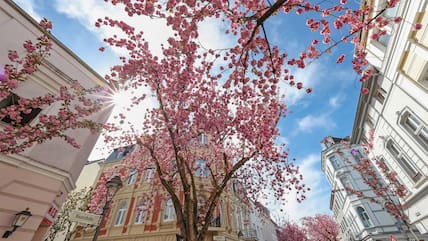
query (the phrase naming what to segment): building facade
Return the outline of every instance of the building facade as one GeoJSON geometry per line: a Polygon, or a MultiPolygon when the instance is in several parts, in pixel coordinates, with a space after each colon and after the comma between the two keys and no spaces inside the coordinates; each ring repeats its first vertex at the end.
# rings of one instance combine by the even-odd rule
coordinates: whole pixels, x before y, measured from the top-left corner
{"type": "Polygon", "coordinates": [[[375,196],[373,192],[369,186],[365,184],[362,174],[354,168],[356,164],[366,157],[360,145],[349,145],[349,138],[344,138],[327,137],[321,142],[322,146],[321,160],[322,162],[322,169],[332,189],[330,204],[330,209],[333,211],[334,217],[340,228],[340,240],[349,241],[359,240],[378,241],[386,241],[393,237],[399,240],[407,240],[411,235],[410,233],[402,232],[398,221],[385,210],[383,206],[371,201],[367,197],[375,196]],[[362,192],[361,196],[355,195],[357,192],[362,192]]]}
{"type": "MultiPolygon", "coordinates": [[[[15,214],[28,208],[32,215],[23,227],[17,229],[8,239],[19,241],[42,240],[58,209],[68,193],[75,188],[75,182],[95,143],[98,135],[85,130],[77,130],[69,133],[81,145],[81,149],[74,148],[61,139],[55,138],[42,144],[34,145],[19,154],[7,155],[0,154],[0,236],[6,231],[10,230],[15,214]]],[[[22,98],[31,98],[49,93],[57,95],[61,86],[69,86],[73,80],[82,80],[81,84],[86,88],[98,85],[107,86],[103,79],[60,42],[52,37],[53,47],[51,53],[36,72],[23,81],[13,94],[22,98]]],[[[35,42],[36,38],[42,35],[42,30],[37,23],[11,0],[0,1],[0,30],[3,34],[0,40],[0,62],[1,68],[9,62],[8,55],[8,50],[17,50],[18,54],[25,53],[22,44],[26,39],[35,42]]],[[[54,114],[60,106],[52,105],[41,111],[28,123],[32,125],[38,122],[37,116],[41,114],[54,114]]],[[[107,110],[92,116],[93,121],[105,123],[111,110],[107,110]]],[[[0,129],[4,128],[10,124],[3,118],[0,122],[0,129]]],[[[3,109],[8,97],[1,100],[3,109]]]]}
{"type": "MultiPolygon", "coordinates": [[[[389,168],[397,172],[399,181],[406,187],[407,195],[401,201],[406,208],[411,224],[418,228],[419,232],[425,235],[428,231],[428,87],[428,0],[400,0],[396,7],[383,12],[382,16],[388,18],[400,17],[404,19],[400,23],[387,25],[381,29],[377,28],[361,35],[361,40],[364,44],[368,53],[367,58],[375,74],[367,81],[362,84],[362,88],[369,88],[369,93],[365,95],[360,95],[355,119],[351,142],[357,144],[369,144],[374,146],[370,156],[386,163],[389,168]],[[377,39],[371,37],[378,31],[386,31],[386,34],[377,39]]],[[[363,3],[374,7],[373,15],[379,12],[386,4],[385,0],[363,1],[363,3]]]]}
{"type": "MultiPolygon", "coordinates": [[[[176,241],[180,231],[175,218],[175,212],[172,202],[162,189],[156,177],[154,168],[146,168],[142,170],[131,170],[123,182],[123,186],[114,197],[113,202],[108,211],[106,221],[101,224],[101,230],[97,240],[117,240],[120,236],[120,240],[159,241],[176,241]]],[[[267,213],[262,213],[258,210],[267,210],[257,208],[247,199],[243,199],[242,194],[239,190],[239,182],[232,180],[231,188],[224,193],[218,204],[205,240],[210,241],[214,240],[235,241],[277,241],[274,224],[267,213]],[[253,222],[264,220],[264,223],[257,223],[260,232],[256,232],[256,226],[253,222]],[[271,230],[270,235],[263,233],[271,230]]],[[[103,177],[106,170],[120,163],[126,155],[134,151],[134,147],[128,147],[115,150],[100,167],[94,187],[98,179],[103,177]]],[[[79,229],[73,240],[80,241],[92,240],[96,228],[91,227],[79,229]]],[[[198,192],[200,199],[197,203],[203,203],[204,194],[210,185],[208,178],[204,174],[205,170],[201,169],[199,173],[199,184],[202,188],[198,192]]]]}

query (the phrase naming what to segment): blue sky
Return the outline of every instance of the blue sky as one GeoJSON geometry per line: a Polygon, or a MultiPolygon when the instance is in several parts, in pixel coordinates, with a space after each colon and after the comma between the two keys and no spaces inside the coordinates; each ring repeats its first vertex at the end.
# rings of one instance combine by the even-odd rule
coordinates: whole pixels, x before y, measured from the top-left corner
{"type": "MultiPolygon", "coordinates": [[[[306,69],[295,73],[296,79],[303,81],[305,86],[313,88],[313,93],[307,94],[303,91],[298,91],[294,88],[286,88],[287,103],[290,110],[286,118],[280,122],[281,137],[279,141],[287,143],[291,156],[296,158],[306,182],[312,189],[307,200],[299,205],[292,196],[284,208],[286,214],[280,213],[272,216],[298,221],[303,216],[312,215],[316,213],[329,213],[329,206],[330,188],[321,170],[320,153],[321,149],[319,143],[322,138],[329,135],[341,137],[351,134],[360,86],[357,75],[353,72],[350,62],[353,51],[351,44],[338,45],[331,55],[325,55],[319,60],[313,63],[306,69]],[[347,57],[344,63],[340,65],[335,64],[338,53],[344,53],[347,57]]],[[[116,51],[108,50],[102,53],[97,50],[103,45],[102,38],[110,33],[94,28],[95,19],[107,15],[119,15],[114,10],[110,8],[101,0],[16,0],[14,1],[35,18],[46,17],[54,22],[53,34],[82,59],[102,75],[106,74],[110,66],[117,62],[116,51]]],[[[279,14],[269,20],[266,26],[271,43],[280,45],[281,49],[285,50],[292,55],[305,48],[297,37],[305,39],[321,38],[319,34],[310,32],[304,27],[305,19],[300,16],[293,14],[285,18],[279,14]]],[[[222,38],[218,24],[210,22],[207,26],[204,40],[207,45],[213,45],[217,47],[224,47],[228,41],[222,38]]],[[[168,30],[163,28],[161,21],[147,26],[154,33],[147,38],[154,42],[162,42],[168,30]]],[[[102,158],[97,154],[93,154],[90,159],[102,158]]],[[[277,205],[271,204],[275,210],[280,209],[277,205]]]]}

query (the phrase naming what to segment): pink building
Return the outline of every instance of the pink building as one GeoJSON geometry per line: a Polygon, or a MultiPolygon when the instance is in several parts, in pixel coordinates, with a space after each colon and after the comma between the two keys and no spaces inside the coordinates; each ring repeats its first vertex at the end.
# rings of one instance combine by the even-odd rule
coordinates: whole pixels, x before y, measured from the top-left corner
{"type": "MultiPolygon", "coordinates": [[[[74,189],[76,180],[84,165],[99,135],[93,134],[86,130],[77,130],[72,135],[82,147],[78,149],[73,148],[61,139],[54,139],[41,145],[36,145],[17,155],[0,155],[0,235],[12,229],[11,225],[13,221],[15,214],[28,208],[32,215],[23,227],[18,228],[7,240],[20,241],[42,240],[58,207],[60,207],[68,192],[74,189]]],[[[97,85],[107,85],[102,78],[60,42],[53,37],[54,45],[50,55],[37,72],[21,83],[20,87],[13,91],[15,95],[25,98],[29,98],[50,93],[55,94],[59,92],[59,87],[69,85],[71,80],[80,80],[83,87],[91,87],[97,85]]],[[[42,32],[37,23],[26,13],[10,0],[1,0],[0,5],[0,31],[2,35],[0,39],[0,65],[8,64],[7,53],[12,48],[18,51],[22,50],[22,42],[29,39],[34,41],[42,32]]],[[[111,108],[93,115],[93,120],[100,122],[105,122],[110,114],[111,108]]],[[[52,114],[57,110],[59,106],[50,106],[39,113],[52,114]]],[[[0,130],[9,124],[0,119],[0,130]]],[[[30,123],[35,124],[39,118],[34,118],[30,123]]]]}

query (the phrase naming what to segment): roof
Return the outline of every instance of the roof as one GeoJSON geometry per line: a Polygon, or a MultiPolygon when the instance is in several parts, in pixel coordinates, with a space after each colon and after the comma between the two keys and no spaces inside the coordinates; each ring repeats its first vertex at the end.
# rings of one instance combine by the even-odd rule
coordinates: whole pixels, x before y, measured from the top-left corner
{"type": "Polygon", "coordinates": [[[135,145],[128,145],[130,146],[121,147],[114,149],[114,151],[109,155],[105,161],[105,163],[111,163],[116,162],[121,160],[130,153],[131,153],[134,151],[135,147],[135,145]]]}

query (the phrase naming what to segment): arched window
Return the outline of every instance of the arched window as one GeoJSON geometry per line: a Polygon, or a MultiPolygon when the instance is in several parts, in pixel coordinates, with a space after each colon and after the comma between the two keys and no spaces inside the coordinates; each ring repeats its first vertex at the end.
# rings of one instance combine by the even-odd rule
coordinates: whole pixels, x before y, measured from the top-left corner
{"type": "Polygon", "coordinates": [[[134,169],[130,171],[130,173],[127,183],[128,185],[132,185],[135,181],[138,173],[138,171],[134,169]]]}
{"type": "Polygon", "coordinates": [[[114,224],[115,226],[119,226],[122,225],[125,218],[125,216],[127,208],[128,205],[126,201],[124,201],[120,203],[119,208],[116,215],[116,219],[114,224]]]}
{"type": "Polygon", "coordinates": [[[147,170],[146,168],[146,173],[145,182],[149,183],[150,182],[151,182],[153,178],[155,173],[155,169],[153,168],[148,168],[147,170]]]}
{"type": "Polygon", "coordinates": [[[358,215],[362,222],[365,228],[366,227],[370,227],[371,225],[369,217],[367,213],[364,208],[363,208],[359,206],[358,208],[357,206],[357,211],[358,215]]]}
{"type": "Polygon", "coordinates": [[[165,206],[163,218],[164,221],[173,221],[175,218],[175,213],[173,203],[171,199],[168,199],[165,204],[165,206]]]}
{"type": "Polygon", "coordinates": [[[137,204],[135,212],[135,222],[136,224],[140,224],[144,223],[147,208],[146,205],[146,201],[143,199],[142,198],[138,204],[137,204]]]}

